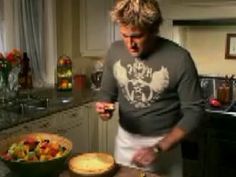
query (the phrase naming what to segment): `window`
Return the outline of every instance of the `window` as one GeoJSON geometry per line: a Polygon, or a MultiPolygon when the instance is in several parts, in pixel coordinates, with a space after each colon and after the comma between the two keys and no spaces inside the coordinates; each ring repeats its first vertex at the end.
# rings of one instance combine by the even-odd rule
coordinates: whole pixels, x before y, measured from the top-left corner
{"type": "Polygon", "coordinates": [[[3,5],[3,0],[0,0],[0,52],[4,51],[4,39],[3,37],[4,33],[3,24],[4,20],[3,22],[4,19],[4,15],[3,10],[4,8],[3,7],[4,3],[3,5]]]}
{"type": "Polygon", "coordinates": [[[33,1],[29,0],[0,0],[0,52],[6,52],[11,50],[14,48],[18,48],[27,53],[31,60],[30,64],[33,71],[33,82],[35,87],[45,86],[54,84],[54,73],[57,54],[56,53],[56,13],[55,9],[56,5],[56,0],[37,0],[33,1]]]}

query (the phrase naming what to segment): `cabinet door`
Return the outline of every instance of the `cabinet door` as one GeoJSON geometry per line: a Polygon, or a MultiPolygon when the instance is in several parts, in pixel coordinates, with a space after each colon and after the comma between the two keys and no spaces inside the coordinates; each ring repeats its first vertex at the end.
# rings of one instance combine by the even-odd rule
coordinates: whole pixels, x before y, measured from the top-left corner
{"type": "Polygon", "coordinates": [[[184,139],[181,144],[182,149],[183,163],[183,176],[186,177],[203,177],[204,173],[205,161],[205,140],[206,142],[205,128],[203,127],[199,127],[198,131],[195,131],[195,132],[184,139]]]}
{"type": "Polygon", "coordinates": [[[119,25],[115,23],[112,23],[112,35],[111,33],[112,37],[112,42],[119,40],[122,40],[122,38],[120,34],[120,32],[119,25]]]}
{"type": "Polygon", "coordinates": [[[173,27],[174,28],[172,24],[172,19],[165,19],[160,27],[159,35],[170,40],[173,40],[174,38],[174,31],[173,27]]]}
{"type": "Polygon", "coordinates": [[[111,154],[113,154],[115,149],[115,141],[118,128],[119,122],[119,116],[118,105],[116,105],[116,110],[114,111],[112,119],[109,122],[108,120],[107,127],[107,152],[111,154]]]}
{"type": "Polygon", "coordinates": [[[52,122],[55,116],[54,114],[37,120],[36,120],[21,124],[12,128],[7,129],[0,132],[0,136],[1,142],[8,137],[15,136],[22,134],[25,134],[33,132],[48,132],[55,133],[56,131],[52,122]]]}
{"type": "Polygon", "coordinates": [[[113,116],[110,120],[106,121],[102,121],[100,118],[98,122],[98,126],[99,132],[98,130],[99,140],[99,151],[106,152],[112,154],[114,153],[115,141],[116,135],[117,133],[119,117],[118,112],[118,104],[115,105],[116,108],[113,114],[113,116]]]}
{"type": "Polygon", "coordinates": [[[82,56],[104,56],[108,48],[111,41],[111,29],[110,25],[111,25],[109,14],[109,12],[111,5],[112,1],[110,0],[89,0],[91,1],[85,0],[81,0],[80,3],[80,25],[81,29],[80,34],[80,42],[81,52],[82,56]]]}
{"type": "Polygon", "coordinates": [[[85,105],[86,106],[88,110],[89,126],[89,147],[90,151],[94,152],[98,152],[98,122],[99,118],[98,114],[95,110],[95,103],[92,102],[85,105]]]}
{"type": "Polygon", "coordinates": [[[88,110],[86,106],[80,106],[69,110],[58,113],[57,112],[56,118],[52,121],[54,121],[53,124],[57,133],[68,138],[72,141],[73,145],[73,153],[77,153],[88,152],[89,150],[89,129],[88,114],[88,110]]]}

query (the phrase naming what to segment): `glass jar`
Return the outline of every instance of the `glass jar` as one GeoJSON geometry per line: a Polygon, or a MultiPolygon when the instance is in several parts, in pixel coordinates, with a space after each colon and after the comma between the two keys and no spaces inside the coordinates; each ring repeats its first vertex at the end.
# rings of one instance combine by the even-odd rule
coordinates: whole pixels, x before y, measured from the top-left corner
{"type": "Polygon", "coordinates": [[[72,62],[69,56],[63,55],[64,56],[60,56],[57,61],[57,90],[62,91],[68,91],[72,90],[72,62]]]}
{"type": "Polygon", "coordinates": [[[226,84],[223,84],[219,86],[217,90],[217,99],[223,104],[229,104],[231,102],[232,98],[231,94],[231,90],[230,86],[226,84]]]}
{"type": "Polygon", "coordinates": [[[96,91],[99,90],[100,90],[101,86],[102,77],[103,73],[103,63],[101,61],[97,61],[94,66],[94,70],[92,71],[91,76],[92,89],[96,91]]]}

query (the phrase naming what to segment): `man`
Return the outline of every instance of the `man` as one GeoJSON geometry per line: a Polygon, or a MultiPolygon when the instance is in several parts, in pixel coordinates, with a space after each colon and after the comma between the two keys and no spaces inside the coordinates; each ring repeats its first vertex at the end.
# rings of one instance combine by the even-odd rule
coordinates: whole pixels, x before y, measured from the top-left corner
{"type": "Polygon", "coordinates": [[[203,102],[200,91],[197,71],[190,55],[187,51],[176,44],[166,39],[160,37],[156,35],[162,22],[162,18],[159,6],[156,0],[117,0],[116,4],[111,12],[112,19],[119,25],[120,31],[123,41],[114,42],[111,46],[108,52],[105,64],[100,95],[99,100],[96,104],[96,110],[100,115],[103,120],[109,120],[112,116],[111,112],[106,111],[106,107],[116,101],[119,101],[119,124],[118,133],[116,139],[115,156],[116,162],[125,165],[132,166],[154,171],[162,175],[170,177],[182,177],[182,163],[180,145],[181,140],[198,126],[200,121],[203,116],[203,102]]]}

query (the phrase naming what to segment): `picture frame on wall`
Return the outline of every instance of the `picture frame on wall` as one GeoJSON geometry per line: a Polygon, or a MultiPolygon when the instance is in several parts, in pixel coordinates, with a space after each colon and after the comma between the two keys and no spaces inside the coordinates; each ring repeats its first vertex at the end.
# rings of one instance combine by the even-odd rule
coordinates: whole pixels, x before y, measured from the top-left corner
{"type": "Polygon", "coordinates": [[[236,59],[236,33],[228,33],[226,37],[226,46],[225,55],[225,59],[236,59]]]}

